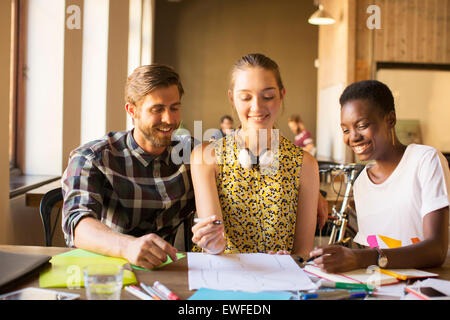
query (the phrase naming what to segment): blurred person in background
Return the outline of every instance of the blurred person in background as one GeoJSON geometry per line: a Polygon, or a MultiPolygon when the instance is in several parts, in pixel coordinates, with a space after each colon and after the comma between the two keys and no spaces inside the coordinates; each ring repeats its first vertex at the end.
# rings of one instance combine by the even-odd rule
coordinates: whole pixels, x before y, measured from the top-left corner
{"type": "Polygon", "coordinates": [[[295,139],[294,144],[302,148],[314,156],[316,149],[311,134],[305,127],[300,116],[298,115],[291,115],[288,120],[288,125],[290,129],[295,135],[295,139]]]}
{"type": "Polygon", "coordinates": [[[232,117],[228,115],[225,115],[221,117],[220,122],[220,130],[219,130],[215,133],[211,139],[212,141],[221,139],[222,138],[229,134],[230,134],[234,131],[233,126],[234,121],[232,117]]]}

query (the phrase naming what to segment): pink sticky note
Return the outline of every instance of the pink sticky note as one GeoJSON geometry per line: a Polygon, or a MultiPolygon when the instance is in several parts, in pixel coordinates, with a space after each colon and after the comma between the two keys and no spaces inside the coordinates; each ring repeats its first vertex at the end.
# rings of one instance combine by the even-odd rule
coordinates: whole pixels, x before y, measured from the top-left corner
{"type": "Polygon", "coordinates": [[[367,242],[371,248],[378,247],[379,247],[376,235],[369,235],[367,238],[367,242]]]}

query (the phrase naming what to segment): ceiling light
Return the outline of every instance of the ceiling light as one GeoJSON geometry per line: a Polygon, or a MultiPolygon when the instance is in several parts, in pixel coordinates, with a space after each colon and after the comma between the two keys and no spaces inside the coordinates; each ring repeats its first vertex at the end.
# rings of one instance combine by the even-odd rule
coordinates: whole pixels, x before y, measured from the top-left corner
{"type": "Polygon", "coordinates": [[[320,4],[318,10],[312,14],[308,20],[309,23],[315,25],[328,25],[333,24],[335,23],[335,19],[327,12],[323,9],[323,5],[320,4]]]}

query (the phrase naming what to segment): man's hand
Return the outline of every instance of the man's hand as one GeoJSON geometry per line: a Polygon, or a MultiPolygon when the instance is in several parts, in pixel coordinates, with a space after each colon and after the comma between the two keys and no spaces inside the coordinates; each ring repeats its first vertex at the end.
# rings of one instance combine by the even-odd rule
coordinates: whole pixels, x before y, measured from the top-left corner
{"type": "Polygon", "coordinates": [[[320,192],[319,193],[318,207],[317,216],[317,222],[320,230],[324,226],[328,218],[328,201],[322,196],[320,192]]]}
{"type": "Polygon", "coordinates": [[[131,239],[127,246],[123,256],[131,263],[140,267],[151,269],[161,264],[167,260],[167,255],[169,255],[173,261],[177,260],[176,254],[178,250],[172,246],[167,242],[157,235],[152,233],[153,234],[148,234],[138,238],[131,239]]]}

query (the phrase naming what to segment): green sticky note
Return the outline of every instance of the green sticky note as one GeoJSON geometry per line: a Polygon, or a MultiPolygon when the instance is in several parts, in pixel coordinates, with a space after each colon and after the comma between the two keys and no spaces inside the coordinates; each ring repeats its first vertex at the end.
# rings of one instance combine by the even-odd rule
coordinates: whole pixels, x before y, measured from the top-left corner
{"type": "Polygon", "coordinates": [[[55,257],[107,257],[105,256],[100,254],[85,250],[81,249],[73,249],[75,250],[68,251],[58,255],[54,256],[55,257]]]}
{"type": "MultiPolygon", "coordinates": [[[[89,251],[81,249],[76,249],[58,255],[54,257],[59,257],[63,256],[67,257],[71,256],[76,257],[106,257],[106,256],[89,251]]],[[[132,268],[138,270],[152,271],[163,267],[173,262],[169,255],[167,258],[166,262],[165,262],[158,266],[153,269],[148,269],[137,266],[133,264],[131,264],[132,268]]],[[[176,253],[177,259],[181,259],[186,257],[186,255],[182,253],[176,253]]]]}
{"type": "MultiPolygon", "coordinates": [[[[156,270],[165,266],[173,262],[173,260],[169,257],[171,256],[167,256],[167,258],[166,262],[163,263],[153,269],[148,269],[137,266],[132,264],[132,268],[138,270],[151,271],[156,270]]],[[[181,253],[176,253],[177,259],[181,259],[186,257],[186,255],[181,253]]]]}

